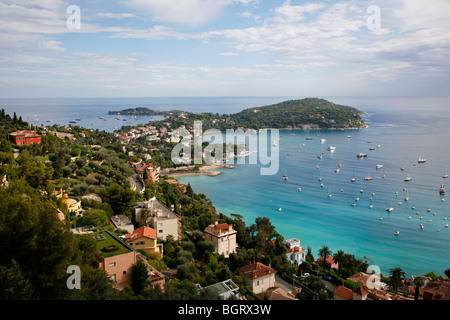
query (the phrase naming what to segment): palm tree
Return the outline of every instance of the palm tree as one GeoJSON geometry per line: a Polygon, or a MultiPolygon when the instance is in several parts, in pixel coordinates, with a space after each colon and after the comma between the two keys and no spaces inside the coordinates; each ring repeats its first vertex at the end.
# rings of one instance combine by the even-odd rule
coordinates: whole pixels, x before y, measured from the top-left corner
{"type": "Polygon", "coordinates": [[[326,245],[325,245],[320,248],[322,249],[319,249],[319,256],[322,257],[323,255],[323,266],[326,267],[326,258],[332,254],[332,253],[326,245]]]}
{"type": "Polygon", "coordinates": [[[344,263],[345,254],[343,250],[338,250],[335,254],[334,252],[333,258],[338,265],[339,265],[338,272],[339,274],[341,269],[341,268],[343,261],[344,263]]]}
{"type": "Polygon", "coordinates": [[[405,276],[405,274],[403,270],[401,268],[398,267],[390,269],[391,279],[391,284],[394,290],[394,293],[397,293],[397,288],[403,284],[402,280],[405,276]]]}
{"type": "Polygon", "coordinates": [[[425,281],[423,277],[418,277],[414,279],[415,290],[415,294],[414,299],[417,300],[419,299],[419,295],[420,293],[419,291],[421,287],[425,284],[425,281]]]}

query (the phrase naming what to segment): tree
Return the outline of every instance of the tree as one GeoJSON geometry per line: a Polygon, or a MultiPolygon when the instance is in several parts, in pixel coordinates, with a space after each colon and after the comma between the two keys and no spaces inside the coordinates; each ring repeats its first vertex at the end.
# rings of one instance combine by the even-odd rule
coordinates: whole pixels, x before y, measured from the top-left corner
{"type": "Polygon", "coordinates": [[[397,293],[398,287],[402,286],[403,284],[403,280],[405,276],[405,275],[404,271],[401,268],[397,267],[395,268],[390,269],[390,274],[391,284],[394,290],[394,293],[397,293]]]}
{"type": "Polygon", "coordinates": [[[449,278],[450,280],[450,267],[448,270],[447,268],[444,272],[448,279],[449,278]]]}
{"type": "Polygon", "coordinates": [[[419,299],[420,292],[420,288],[425,284],[425,281],[423,277],[416,277],[414,280],[415,292],[414,299],[417,300],[419,299]]]}
{"type": "Polygon", "coordinates": [[[13,258],[9,266],[0,266],[0,300],[26,300],[32,298],[33,288],[30,282],[26,276],[22,271],[20,267],[16,261],[13,258]]]}
{"type": "Polygon", "coordinates": [[[340,273],[341,267],[342,267],[342,263],[344,260],[344,258],[345,254],[343,250],[338,250],[335,254],[334,252],[333,258],[335,262],[335,263],[339,264],[338,272],[340,273]]]}
{"type": "Polygon", "coordinates": [[[329,250],[328,246],[325,245],[320,248],[322,249],[319,249],[319,256],[322,257],[323,257],[323,266],[326,267],[326,263],[327,257],[331,256],[332,252],[329,250]]]}
{"type": "Polygon", "coordinates": [[[135,265],[133,265],[132,270],[132,289],[135,294],[138,295],[150,284],[148,271],[146,266],[144,262],[143,261],[139,259],[135,265]]]}
{"type": "Polygon", "coordinates": [[[105,211],[101,209],[91,209],[84,211],[81,219],[80,217],[80,221],[79,225],[82,226],[86,226],[90,225],[102,228],[108,225],[109,223],[109,218],[105,211]]]}

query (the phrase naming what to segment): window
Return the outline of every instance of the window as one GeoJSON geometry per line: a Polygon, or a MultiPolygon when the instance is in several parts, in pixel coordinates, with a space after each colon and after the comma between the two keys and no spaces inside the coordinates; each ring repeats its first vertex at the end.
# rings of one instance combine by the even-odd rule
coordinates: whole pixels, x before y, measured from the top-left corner
{"type": "Polygon", "coordinates": [[[117,265],[115,264],[117,263],[113,262],[108,264],[110,265],[108,266],[113,267],[117,265]]]}
{"type": "Polygon", "coordinates": [[[112,280],[115,281],[116,281],[116,274],[112,274],[111,277],[112,280]]]}

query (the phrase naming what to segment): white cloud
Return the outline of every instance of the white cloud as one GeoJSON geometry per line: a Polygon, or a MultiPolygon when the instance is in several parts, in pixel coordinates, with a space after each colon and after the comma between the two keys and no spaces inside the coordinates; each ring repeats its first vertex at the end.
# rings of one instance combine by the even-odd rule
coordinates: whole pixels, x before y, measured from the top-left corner
{"type": "Polygon", "coordinates": [[[61,47],[62,42],[58,41],[53,41],[49,40],[51,41],[41,41],[40,44],[41,47],[48,50],[61,52],[65,51],[65,47],[61,47]]]}
{"type": "Polygon", "coordinates": [[[133,7],[143,11],[151,16],[155,21],[174,23],[178,24],[195,26],[200,25],[213,19],[218,15],[225,6],[233,4],[249,4],[255,1],[253,0],[129,0],[128,4],[133,7]]]}

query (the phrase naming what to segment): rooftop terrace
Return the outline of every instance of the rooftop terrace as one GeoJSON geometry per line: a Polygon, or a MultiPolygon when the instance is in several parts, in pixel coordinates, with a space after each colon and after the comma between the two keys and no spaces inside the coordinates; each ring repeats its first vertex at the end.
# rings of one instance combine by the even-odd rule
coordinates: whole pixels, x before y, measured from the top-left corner
{"type": "Polygon", "coordinates": [[[127,253],[133,251],[133,249],[118,239],[107,231],[96,232],[90,235],[96,240],[97,240],[96,245],[97,252],[104,258],[108,258],[114,256],[127,253]]]}

